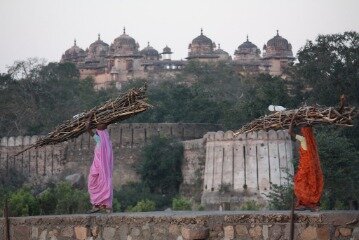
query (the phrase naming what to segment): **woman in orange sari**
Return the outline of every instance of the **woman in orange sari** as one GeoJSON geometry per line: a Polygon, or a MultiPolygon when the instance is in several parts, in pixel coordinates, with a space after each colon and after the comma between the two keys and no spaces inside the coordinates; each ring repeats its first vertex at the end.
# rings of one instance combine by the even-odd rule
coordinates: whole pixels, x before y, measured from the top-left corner
{"type": "Polygon", "coordinates": [[[299,149],[300,157],[299,162],[298,169],[294,177],[294,190],[296,198],[297,197],[295,210],[304,210],[319,211],[319,204],[323,189],[323,175],[320,164],[318,151],[312,127],[301,127],[301,134],[303,135],[298,135],[293,132],[293,119],[292,121],[288,133],[295,139],[300,141],[300,151],[299,149]]]}

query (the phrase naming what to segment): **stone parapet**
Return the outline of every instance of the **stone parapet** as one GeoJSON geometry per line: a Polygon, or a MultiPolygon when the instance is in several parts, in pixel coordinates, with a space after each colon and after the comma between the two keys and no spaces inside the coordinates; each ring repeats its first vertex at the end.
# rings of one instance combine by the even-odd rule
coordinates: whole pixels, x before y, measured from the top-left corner
{"type": "Polygon", "coordinates": [[[289,183],[288,177],[293,174],[293,151],[292,142],[287,132],[283,130],[275,131],[271,130],[267,132],[265,131],[252,132],[245,134],[234,135],[233,131],[226,131],[208,132],[204,137],[206,152],[202,204],[207,205],[211,205],[223,202],[237,203],[245,201],[243,197],[251,197],[265,201],[266,195],[270,192],[272,184],[281,185],[285,185],[289,183]],[[226,197],[223,193],[228,193],[226,197]]]}
{"type": "MultiPolygon", "coordinates": [[[[140,213],[124,213],[80,215],[43,216],[10,218],[10,239],[33,240],[41,239],[66,240],[74,239],[83,240],[94,239],[119,240],[150,240],[154,239],[169,240],[196,240],[206,239],[210,240],[221,239],[261,239],[266,240],[289,239],[290,227],[290,213],[286,211],[275,212],[269,211],[251,212],[245,211],[225,212],[162,212],[140,213]]],[[[316,213],[305,212],[296,214],[294,224],[294,239],[316,240],[339,239],[359,239],[359,211],[327,211],[316,213]]],[[[4,218],[0,218],[0,239],[4,239],[4,218]]]]}

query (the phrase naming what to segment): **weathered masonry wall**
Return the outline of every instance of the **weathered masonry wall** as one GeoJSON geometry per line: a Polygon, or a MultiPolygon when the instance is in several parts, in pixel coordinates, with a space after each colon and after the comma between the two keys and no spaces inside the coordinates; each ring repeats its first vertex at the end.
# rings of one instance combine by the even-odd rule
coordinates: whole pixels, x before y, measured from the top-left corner
{"type": "Polygon", "coordinates": [[[255,196],[255,199],[261,199],[265,200],[265,194],[269,193],[272,184],[282,185],[288,183],[288,173],[293,174],[293,166],[292,161],[293,157],[292,142],[287,132],[282,130],[276,131],[271,130],[270,132],[262,131],[234,136],[233,131],[221,132],[210,132],[206,134],[204,138],[206,143],[206,156],[202,202],[204,204],[213,204],[221,202],[237,202],[244,201],[237,194],[233,194],[233,192],[246,194],[246,196],[255,196]],[[219,192],[225,191],[231,191],[230,198],[220,200],[219,192]]]}
{"type": "MultiPolygon", "coordinates": [[[[218,240],[245,239],[268,240],[289,239],[290,229],[290,212],[239,212],[161,212],[130,214],[109,214],[46,216],[10,218],[10,240],[41,240],[45,239],[58,240],[68,240],[72,239],[83,240],[188,240],[218,240]]],[[[294,240],[330,240],[359,239],[359,211],[336,211],[315,213],[306,212],[296,214],[294,225],[294,240]]],[[[0,218],[0,240],[4,239],[4,218],[0,218]]]]}
{"type": "MultiPolygon", "coordinates": [[[[32,149],[14,158],[13,155],[28,146],[34,143],[40,136],[31,136],[5,137],[1,138],[0,147],[0,170],[7,170],[12,167],[19,170],[32,181],[45,182],[50,179],[58,179],[66,175],[74,173],[82,173],[86,177],[92,160],[94,145],[93,139],[86,133],[75,139],[53,146],[48,146],[37,149],[32,149]]],[[[115,187],[131,181],[136,181],[138,177],[134,170],[134,165],[138,160],[141,148],[155,135],[159,135],[176,138],[180,140],[196,139],[201,138],[206,132],[220,129],[219,125],[206,124],[154,123],[135,123],[131,124],[117,124],[110,126],[109,130],[113,146],[115,159],[114,178],[115,187]]]]}

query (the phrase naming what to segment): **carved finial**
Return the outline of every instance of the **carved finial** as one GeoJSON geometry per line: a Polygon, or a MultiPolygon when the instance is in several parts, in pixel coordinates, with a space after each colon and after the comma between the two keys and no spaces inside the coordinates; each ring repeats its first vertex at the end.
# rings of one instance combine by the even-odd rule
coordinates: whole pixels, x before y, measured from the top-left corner
{"type": "Polygon", "coordinates": [[[126,34],[126,29],[127,28],[123,27],[123,34],[126,34]]]}
{"type": "Polygon", "coordinates": [[[102,40],[100,38],[100,33],[98,33],[98,40],[102,40]]]}
{"type": "Polygon", "coordinates": [[[220,49],[220,43],[218,43],[218,49],[220,49]]]}
{"type": "Polygon", "coordinates": [[[279,36],[279,30],[275,30],[277,31],[277,36],[279,36]]]}
{"type": "Polygon", "coordinates": [[[148,42],[148,48],[150,46],[150,42],[148,40],[147,44],[148,42]]]}
{"type": "Polygon", "coordinates": [[[201,35],[203,35],[203,28],[201,28],[201,35]]]}
{"type": "Polygon", "coordinates": [[[248,33],[246,37],[248,43],[249,40],[248,33]]]}
{"type": "Polygon", "coordinates": [[[74,46],[78,46],[76,44],[76,39],[74,39],[74,46]]]}

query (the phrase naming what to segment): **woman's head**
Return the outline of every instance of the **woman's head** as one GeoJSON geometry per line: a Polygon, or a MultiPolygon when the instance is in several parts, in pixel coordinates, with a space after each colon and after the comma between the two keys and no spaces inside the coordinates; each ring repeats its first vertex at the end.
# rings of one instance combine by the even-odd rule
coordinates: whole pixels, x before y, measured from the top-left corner
{"type": "Polygon", "coordinates": [[[107,124],[102,123],[98,123],[96,126],[96,129],[99,130],[103,130],[107,129],[107,124]]]}

